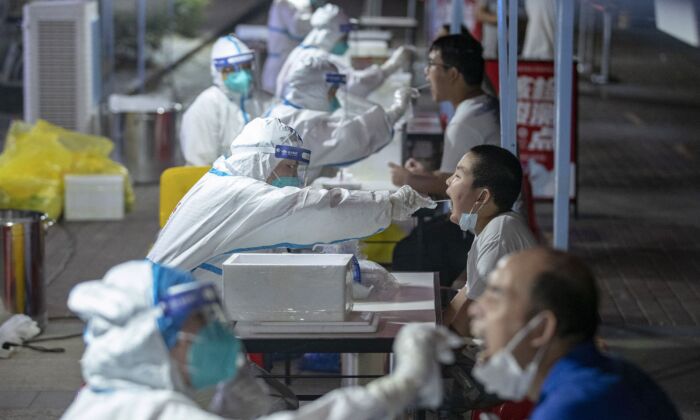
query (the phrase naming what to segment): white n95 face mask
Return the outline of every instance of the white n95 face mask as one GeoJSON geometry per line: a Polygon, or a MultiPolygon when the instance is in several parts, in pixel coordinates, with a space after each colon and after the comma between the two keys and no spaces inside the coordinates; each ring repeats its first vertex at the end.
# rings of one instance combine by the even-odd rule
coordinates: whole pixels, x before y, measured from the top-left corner
{"type": "Polygon", "coordinates": [[[545,347],[540,348],[531,362],[523,370],[513,356],[512,351],[532,329],[538,326],[543,317],[539,313],[516,333],[506,346],[494,354],[484,362],[480,361],[473,368],[472,375],[483,384],[488,393],[496,394],[500,398],[512,401],[519,401],[524,398],[535,376],[544,353],[545,347]]]}

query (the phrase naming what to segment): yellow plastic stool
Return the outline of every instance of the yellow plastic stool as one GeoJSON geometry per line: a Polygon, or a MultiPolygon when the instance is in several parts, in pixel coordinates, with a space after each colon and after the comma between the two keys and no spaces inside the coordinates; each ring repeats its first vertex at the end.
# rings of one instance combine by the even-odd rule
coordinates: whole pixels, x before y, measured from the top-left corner
{"type": "Polygon", "coordinates": [[[162,174],[160,180],[160,192],[159,221],[161,229],[165,225],[170,215],[182,198],[189,190],[210,168],[209,166],[180,166],[166,169],[162,174]]]}
{"type": "Polygon", "coordinates": [[[392,264],[393,251],[396,243],[407,236],[403,229],[392,223],[388,228],[381,232],[367,238],[361,241],[363,254],[367,255],[368,259],[381,264],[392,264]]]}

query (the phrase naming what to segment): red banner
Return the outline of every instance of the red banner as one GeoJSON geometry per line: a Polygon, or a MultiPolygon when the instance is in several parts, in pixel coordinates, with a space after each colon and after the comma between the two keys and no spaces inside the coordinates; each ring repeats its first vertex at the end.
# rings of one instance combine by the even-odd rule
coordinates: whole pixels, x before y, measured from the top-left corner
{"type": "MultiPolygon", "coordinates": [[[[522,60],[518,62],[517,101],[517,124],[516,133],[519,157],[524,169],[528,173],[533,189],[533,198],[538,199],[554,199],[554,184],[555,108],[555,90],[554,63],[550,61],[526,61],[522,60]]],[[[577,74],[574,70],[573,75],[572,108],[571,156],[571,199],[576,197],[576,159],[577,109],[577,74]]],[[[486,60],[486,73],[497,93],[499,90],[498,62],[494,60],[486,60]]]]}

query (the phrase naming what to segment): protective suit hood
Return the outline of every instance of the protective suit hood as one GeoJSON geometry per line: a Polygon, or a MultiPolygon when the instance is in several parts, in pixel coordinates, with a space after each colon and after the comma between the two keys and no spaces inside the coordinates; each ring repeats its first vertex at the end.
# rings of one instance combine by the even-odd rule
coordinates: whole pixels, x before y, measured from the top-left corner
{"type": "Polygon", "coordinates": [[[68,307],[86,323],[84,338],[86,348],[81,361],[83,377],[88,387],[97,391],[105,391],[143,386],[149,388],[185,391],[185,385],[177,368],[172,360],[157,322],[162,310],[155,304],[169,286],[194,280],[191,274],[163,267],[146,260],[123,263],[109,270],[102,280],[84,282],[74,287],[69,296],[68,307]]]}
{"type": "Polygon", "coordinates": [[[214,164],[214,169],[224,171],[237,176],[243,176],[266,182],[281,160],[275,157],[275,146],[281,145],[301,147],[302,140],[295,130],[286,125],[276,118],[257,118],[246,125],[230,146],[231,155],[224,159],[217,160],[214,164]]]}
{"type": "Polygon", "coordinates": [[[294,64],[290,71],[291,75],[285,90],[284,98],[293,104],[305,109],[324,111],[329,111],[329,103],[328,94],[329,86],[325,81],[325,75],[328,73],[338,73],[337,67],[328,60],[325,56],[318,55],[306,57],[302,60],[294,64]]]}
{"type": "Polygon", "coordinates": [[[310,47],[317,47],[325,51],[329,52],[333,47],[345,34],[348,30],[343,30],[350,24],[350,20],[339,6],[332,4],[327,4],[322,7],[318,8],[313,14],[310,21],[312,29],[303,41],[302,45],[310,47]]]}
{"type": "Polygon", "coordinates": [[[219,38],[213,45],[210,66],[210,70],[214,85],[218,86],[230,99],[238,99],[241,95],[226,88],[221,72],[221,67],[233,66],[254,61],[254,53],[248,46],[235,36],[231,35],[227,35],[219,38]]]}

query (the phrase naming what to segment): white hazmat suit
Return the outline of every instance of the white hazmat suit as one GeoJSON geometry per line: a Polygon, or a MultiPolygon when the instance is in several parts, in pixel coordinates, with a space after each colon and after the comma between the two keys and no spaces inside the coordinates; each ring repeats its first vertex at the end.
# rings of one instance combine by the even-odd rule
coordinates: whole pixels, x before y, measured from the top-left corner
{"type": "Polygon", "coordinates": [[[340,73],[346,74],[348,78],[347,89],[349,93],[359,96],[364,97],[381,85],[387,77],[399,69],[411,58],[411,50],[403,47],[398,48],[386,62],[380,66],[374,65],[362,70],[355,70],[342,62],[331,54],[339,44],[347,45],[345,39],[351,28],[350,20],[338,6],[331,4],[327,4],[314,12],[311,19],[312,29],[301,44],[294,49],[288,56],[277,77],[275,96],[283,99],[293,65],[308,56],[319,55],[329,58],[339,69],[340,73]]]}
{"type": "Polygon", "coordinates": [[[231,157],[220,157],[209,171],[184,196],[161,231],[147,258],[154,262],[190,271],[199,279],[220,282],[223,261],[232,253],[284,247],[291,248],[310,248],[317,243],[328,243],[370,236],[386,228],[393,218],[400,220],[409,218],[413,212],[423,207],[436,206],[433,201],[423,197],[409,187],[390,194],[385,191],[374,192],[286,187],[278,188],[266,183],[281,160],[272,153],[280,146],[303,147],[301,139],[295,131],[275,118],[260,118],[249,123],[231,145],[231,157]]]}
{"type": "Polygon", "coordinates": [[[181,147],[186,163],[190,165],[207,166],[212,164],[219,156],[226,152],[233,139],[239,134],[245,124],[262,114],[264,105],[253,84],[247,92],[234,91],[228,87],[222,69],[237,71],[238,66],[253,65],[254,53],[242,41],[231,35],[217,39],[212,50],[211,73],[214,85],[201,92],[183,115],[180,134],[181,147]]]}
{"type": "MultiPolygon", "coordinates": [[[[453,362],[452,349],[462,341],[442,328],[424,324],[408,324],[399,333],[393,345],[397,360],[395,373],[374,381],[365,387],[355,387],[336,390],[296,411],[282,411],[267,416],[266,387],[245,371],[243,354],[239,350],[234,377],[219,383],[209,411],[202,410],[189,396],[192,390],[183,378],[185,373],[192,375],[191,367],[184,368],[171,356],[172,342],[168,339],[181,340],[182,334],[170,328],[175,320],[167,316],[167,296],[175,289],[206,289],[206,285],[194,286],[192,275],[145,261],[133,261],[113,267],[102,280],[80,283],[71,292],[68,303],[70,309],[87,323],[84,336],[87,345],[80,365],[86,384],[63,416],[63,420],[78,419],[144,420],[148,419],[187,420],[258,417],[266,420],[327,419],[334,420],[387,418],[395,415],[410,405],[438,406],[442,396],[439,363],[453,362]]],[[[191,306],[209,303],[193,299],[176,303],[191,306]]]]}
{"type": "Polygon", "coordinates": [[[392,125],[406,110],[410,97],[406,96],[386,112],[381,106],[367,102],[367,109],[358,115],[346,117],[343,109],[331,113],[330,90],[338,88],[325,81],[327,76],[333,76],[338,69],[328,59],[318,55],[305,57],[293,67],[283,101],[271,109],[265,116],[278,118],[284,123],[295,129],[303,139],[305,147],[311,150],[312,159],[309,165],[309,181],[312,181],[324,166],[341,166],[350,164],[365,158],[378,151],[392,141],[392,125]]]}
{"type": "Polygon", "coordinates": [[[281,0],[274,0],[269,10],[267,25],[268,32],[267,43],[267,54],[262,73],[262,87],[266,91],[274,95],[276,84],[277,76],[289,53],[301,42],[311,29],[310,20],[312,12],[308,3],[303,8],[299,1],[281,0]]]}

